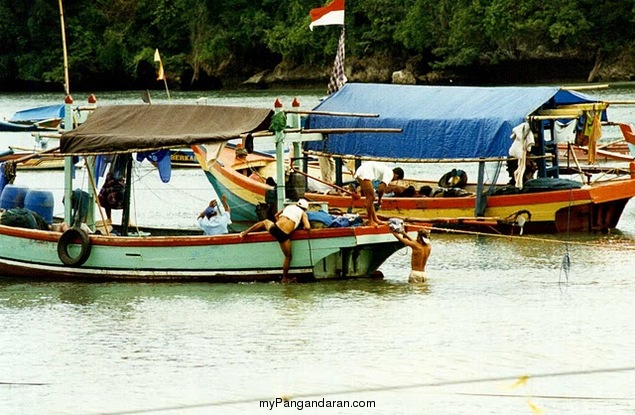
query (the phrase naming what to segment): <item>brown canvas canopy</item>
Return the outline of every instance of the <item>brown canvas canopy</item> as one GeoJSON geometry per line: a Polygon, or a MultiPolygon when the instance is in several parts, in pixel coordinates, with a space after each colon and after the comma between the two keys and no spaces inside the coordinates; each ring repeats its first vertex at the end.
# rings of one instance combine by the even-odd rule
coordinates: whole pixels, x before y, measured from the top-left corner
{"type": "Polygon", "coordinates": [[[238,138],[240,134],[267,129],[273,113],[272,109],[240,107],[197,105],[123,105],[119,106],[105,106],[96,109],[81,126],[62,135],[60,142],[60,152],[64,154],[85,154],[130,153],[140,151],[149,151],[222,141],[238,138]]]}

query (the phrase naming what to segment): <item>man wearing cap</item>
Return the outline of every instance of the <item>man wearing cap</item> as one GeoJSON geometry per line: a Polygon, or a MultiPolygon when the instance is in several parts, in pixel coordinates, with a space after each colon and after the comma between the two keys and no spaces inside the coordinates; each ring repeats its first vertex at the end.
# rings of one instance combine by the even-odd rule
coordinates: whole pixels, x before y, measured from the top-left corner
{"type": "Polygon", "coordinates": [[[370,226],[376,226],[382,223],[377,217],[374,204],[375,200],[375,190],[373,186],[373,181],[380,181],[379,185],[377,189],[377,200],[378,206],[381,206],[382,198],[389,183],[395,180],[400,180],[404,178],[404,172],[402,168],[398,167],[392,169],[387,165],[374,161],[369,161],[361,164],[359,168],[355,171],[354,177],[360,185],[362,192],[365,197],[365,205],[370,226]]]}
{"type": "Polygon", "coordinates": [[[299,199],[296,204],[286,206],[283,210],[279,211],[275,215],[276,222],[266,219],[258,222],[245,231],[240,233],[241,238],[251,232],[266,230],[279,242],[282,251],[285,257],[283,265],[282,283],[295,282],[295,278],[289,279],[288,272],[292,258],[291,243],[290,239],[292,232],[298,228],[301,223],[305,229],[310,229],[310,223],[306,211],[309,206],[307,199],[299,199]]]}
{"type": "Polygon", "coordinates": [[[230,209],[227,203],[225,194],[221,198],[224,210],[224,211],[220,213],[218,204],[216,199],[211,200],[207,208],[198,215],[197,220],[199,226],[203,231],[205,235],[213,235],[228,234],[228,227],[231,223],[230,213],[230,209]]]}
{"type": "Polygon", "coordinates": [[[411,265],[411,271],[409,277],[409,283],[423,283],[426,279],[425,267],[431,251],[431,244],[429,238],[429,229],[419,229],[416,240],[409,236],[405,231],[401,230],[401,232],[393,231],[394,236],[405,245],[412,248],[411,265]]]}

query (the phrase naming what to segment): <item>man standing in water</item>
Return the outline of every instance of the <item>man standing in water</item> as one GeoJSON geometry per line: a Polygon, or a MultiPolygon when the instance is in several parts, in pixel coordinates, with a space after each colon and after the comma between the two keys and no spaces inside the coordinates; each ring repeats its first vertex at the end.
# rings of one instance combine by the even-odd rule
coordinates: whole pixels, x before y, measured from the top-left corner
{"type": "Polygon", "coordinates": [[[369,161],[362,164],[355,172],[354,177],[360,185],[363,194],[365,198],[365,205],[370,226],[379,226],[382,222],[378,219],[374,205],[375,199],[375,190],[373,186],[373,181],[380,181],[377,191],[377,202],[380,207],[382,198],[387,186],[391,181],[404,179],[404,171],[399,167],[392,169],[388,166],[382,163],[374,161],[369,161]]]}
{"type": "Polygon", "coordinates": [[[416,240],[411,237],[404,231],[401,232],[393,231],[394,236],[405,245],[412,248],[411,267],[409,278],[409,283],[423,283],[426,279],[425,267],[429,256],[431,252],[431,244],[429,238],[429,229],[419,229],[416,240]]]}

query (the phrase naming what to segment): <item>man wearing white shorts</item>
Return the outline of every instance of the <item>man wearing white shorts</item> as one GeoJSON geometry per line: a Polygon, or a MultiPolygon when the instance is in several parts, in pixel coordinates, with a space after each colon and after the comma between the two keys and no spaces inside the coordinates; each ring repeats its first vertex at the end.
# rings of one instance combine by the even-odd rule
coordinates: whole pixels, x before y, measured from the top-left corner
{"type": "Polygon", "coordinates": [[[404,231],[400,233],[395,231],[393,233],[397,239],[403,243],[403,244],[412,248],[411,267],[411,272],[409,276],[409,282],[414,283],[423,283],[426,279],[425,267],[431,251],[431,244],[429,238],[429,229],[419,229],[416,240],[411,237],[404,231]]]}

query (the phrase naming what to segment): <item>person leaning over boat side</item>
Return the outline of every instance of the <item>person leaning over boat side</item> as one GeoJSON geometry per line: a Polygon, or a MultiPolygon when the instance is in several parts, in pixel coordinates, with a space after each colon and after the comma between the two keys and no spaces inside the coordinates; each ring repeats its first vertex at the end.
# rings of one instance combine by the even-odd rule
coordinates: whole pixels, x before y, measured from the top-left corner
{"type": "Polygon", "coordinates": [[[429,230],[425,229],[419,229],[416,240],[414,239],[402,230],[401,232],[393,231],[393,235],[401,242],[405,245],[412,248],[411,265],[411,271],[409,277],[409,283],[423,283],[426,279],[425,267],[431,252],[431,244],[429,238],[429,230]]]}
{"type": "Polygon", "coordinates": [[[112,209],[124,209],[125,191],[125,179],[112,173],[108,173],[104,183],[98,195],[99,205],[105,210],[108,223],[112,223],[112,209]]]}
{"type": "Polygon", "coordinates": [[[228,234],[228,227],[231,223],[230,213],[230,209],[227,203],[226,196],[222,194],[221,199],[224,210],[223,212],[219,212],[219,207],[216,199],[211,200],[207,208],[200,213],[197,218],[198,225],[203,231],[205,235],[213,235],[228,234]]]}
{"type": "Polygon", "coordinates": [[[370,226],[377,226],[382,223],[377,217],[374,205],[375,199],[375,191],[373,185],[373,181],[380,181],[377,191],[377,200],[378,206],[381,206],[381,202],[387,186],[391,181],[404,179],[404,171],[400,167],[392,168],[382,163],[374,161],[369,161],[364,163],[355,171],[354,178],[359,182],[362,192],[365,197],[365,205],[370,226]]]}
{"type": "Polygon", "coordinates": [[[296,278],[288,279],[288,272],[292,258],[292,253],[290,237],[293,231],[295,231],[301,223],[307,231],[311,226],[306,212],[308,208],[308,201],[300,198],[296,204],[287,206],[282,210],[275,214],[276,222],[266,219],[258,222],[246,230],[240,233],[241,238],[251,232],[266,230],[279,242],[282,251],[285,257],[283,267],[282,283],[296,282],[296,278]]]}

